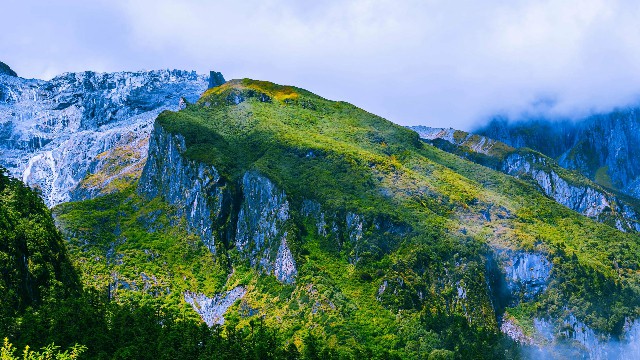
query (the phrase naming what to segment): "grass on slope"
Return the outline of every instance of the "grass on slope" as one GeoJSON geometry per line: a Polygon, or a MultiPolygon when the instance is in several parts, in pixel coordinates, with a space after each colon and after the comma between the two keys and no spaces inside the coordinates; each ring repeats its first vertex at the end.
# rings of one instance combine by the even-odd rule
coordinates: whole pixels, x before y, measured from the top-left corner
{"type": "Polygon", "coordinates": [[[111,297],[121,301],[137,300],[138,295],[163,296],[172,307],[181,307],[183,292],[187,290],[194,291],[198,290],[213,293],[221,291],[226,280],[226,265],[220,261],[216,262],[210,252],[197,236],[187,233],[171,207],[161,201],[143,202],[129,186],[120,192],[89,200],[59,205],[54,210],[56,221],[68,240],[68,247],[75,265],[84,276],[83,282],[101,291],[109,291],[111,297]]]}
{"type": "Polygon", "coordinates": [[[122,273],[127,282],[141,284],[141,272],[154,273],[161,287],[170,286],[175,305],[179,302],[179,289],[190,289],[212,294],[242,283],[249,290],[245,298],[228,312],[230,322],[246,323],[250,317],[265,314],[268,320],[298,341],[308,333],[314,333],[342,350],[361,344],[391,351],[397,355],[418,357],[442,347],[470,356],[495,343],[485,343],[498,329],[485,281],[487,245],[548,252],[554,264],[554,281],[536,308],[558,314],[567,307],[598,330],[617,331],[624,316],[632,316],[638,307],[638,236],[621,233],[577,214],[540,195],[531,185],[421,143],[416,133],[346,103],[327,100],[301,89],[245,79],[228,82],[205,93],[199,101],[178,112],[163,112],[156,123],[169,132],[184,135],[189,158],[214,165],[237,194],[242,175],[250,169],[265,175],[287,193],[293,219],[300,232],[292,245],[299,272],[295,286],[279,284],[273,277],[259,276],[251,269],[236,265],[229,279],[227,257],[233,263],[235,252],[232,247],[214,259],[194,237],[186,234],[179,223],[171,220],[172,210],[157,199],[147,204],[129,190],[86,202],[66,204],[56,209],[59,219],[69,231],[81,264],[92,281],[101,274],[122,273]],[[364,229],[363,242],[369,253],[355,265],[348,261],[352,244],[345,240],[334,242],[317,235],[309,219],[300,215],[304,199],[316,200],[327,214],[358,213],[366,219],[383,219],[408,229],[401,237],[391,234],[376,235],[375,228],[364,229]],[[115,255],[109,259],[98,257],[115,246],[115,255]],[[95,251],[84,243],[99,244],[102,250],[95,251]],[[86,212],[96,212],[96,219],[85,219],[86,212]],[[466,291],[466,299],[459,296],[459,285],[466,291]],[[455,338],[464,333],[468,340],[455,338]],[[609,304],[601,301],[606,294],[609,304]]]}
{"type": "Polygon", "coordinates": [[[596,223],[557,204],[534,191],[530,185],[481,166],[470,163],[421,143],[415,133],[346,103],[329,101],[301,89],[244,79],[233,81],[207,92],[197,103],[178,113],[162,113],[157,122],[170,132],[181,133],[186,137],[189,157],[214,164],[228,179],[235,180],[247,169],[258,170],[274,181],[294,199],[312,198],[330,209],[344,208],[362,213],[385,214],[401,222],[409,223],[415,231],[414,236],[432,244],[444,259],[456,252],[456,240],[445,240],[465,237],[456,232],[461,228],[469,229],[476,240],[506,242],[512,247],[539,248],[557,256],[559,272],[565,259],[577,256],[580,266],[602,275],[611,282],[635,286],[638,278],[638,238],[596,223]],[[486,223],[480,220],[479,212],[502,208],[508,217],[486,223]]]}

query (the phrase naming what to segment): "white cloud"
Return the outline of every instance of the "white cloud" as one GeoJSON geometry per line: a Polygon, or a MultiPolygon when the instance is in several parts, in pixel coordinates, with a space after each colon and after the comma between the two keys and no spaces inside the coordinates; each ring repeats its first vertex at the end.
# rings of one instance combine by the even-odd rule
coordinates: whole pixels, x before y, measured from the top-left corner
{"type": "Polygon", "coordinates": [[[332,99],[346,100],[398,123],[456,127],[467,129],[483,117],[498,112],[513,114],[539,111],[562,116],[585,113],[593,109],[603,110],[638,100],[640,79],[640,4],[633,1],[576,0],[506,1],[376,1],[370,0],[309,2],[288,0],[210,1],[199,0],[77,1],[69,0],[58,2],[10,0],[5,7],[12,15],[3,20],[5,30],[0,35],[0,58],[25,76],[49,77],[58,72],[90,69],[101,71],[171,68],[195,69],[202,72],[212,69],[221,70],[227,78],[251,77],[300,86],[332,99]]]}

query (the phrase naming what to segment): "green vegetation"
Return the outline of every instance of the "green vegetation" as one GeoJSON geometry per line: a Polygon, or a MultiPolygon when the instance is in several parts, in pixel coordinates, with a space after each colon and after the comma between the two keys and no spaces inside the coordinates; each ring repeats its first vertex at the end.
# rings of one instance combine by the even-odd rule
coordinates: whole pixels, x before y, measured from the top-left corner
{"type": "Polygon", "coordinates": [[[72,294],[80,289],[80,284],[68,258],[62,238],[56,229],[50,213],[37,193],[28,188],[21,181],[7,177],[5,169],[0,168],[0,302],[0,329],[10,328],[13,317],[18,316],[30,307],[36,307],[47,299],[72,294]]]}
{"type": "Polygon", "coordinates": [[[77,345],[66,351],[60,351],[60,347],[56,346],[53,344],[45,347],[40,351],[33,351],[27,345],[22,352],[22,356],[17,356],[16,353],[17,349],[5,338],[2,348],[0,350],[0,359],[5,360],[75,360],[84,352],[85,348],[79,345],[77,345]]]}
{"type": "MultiPolygon", "coordinates": [[[[418,359],[517,358],[519,349],[499,332],[497,318],[510,303],[489,291],[499,274],[491,273],[487,258],[495,247],[535,251],[548,255],[554,266],[548,290],[539,299],[506,310],[526,328],[532,316],[561,316],[568,310],[598,331],[620,332],[625,317],[634,318],[640,308],[640,239],[585,218],[541,195],[532,185],[422,143],[415,133],[346,103],[327,100],[301,89],[245,79],[235,80],[207,91],[200,100],[179,112],[162,112],[155,124],[164,131],[185,136],[187,158],[213,165],[220,173],[232,205],[242,201],[241,178],[249,170],[267,177],[286,193],[290,205],[289,242],[299,272],[294,285],[283,284],[244,261],[235,247],[233,222],[216,225],[232,227],[217,230],[216,255],[211,254],[196,236],[188,233],[176,209],[159,199],[144,199],[135,192],[135,184],[120,184],[118,192],[96,199],[57,206],[55,217],[69,243],[69,251],[89,293],[76,305],[58,306],[64,309],[91,309],[90,314],[98,314],[93,333],[106,333],[104,339],[56,329],[44,341],[68,346],[77,342],[86,346],[93,358],[125,358],[151,342],[159,347],[149,350],[157,358],[199,358],[211,353],[193,344],[234,356],[251,358],[273,348],[273,358],[399,358],[418,359]],[[225,313],[225,326],[206,328],[182,297],[186,290],[213,296],[242,285],[248,293],[225,313]],[[305,199],[318,203],[327,222],[334,221],[338,230],[326,236],[319,234],[316,219],[302,211],[305,199]],[[355,242],[344,229],[347,214],[358,214],[362,220],[362,237],[355,242]],[[186,333],[189,347],[172,338],[186,333]]],[[[44,327],[53,322],[46,311],[37,314],[28,323],[44,327]]],[[[36,344],[31,337],[23,337],[18,344],[36,344]]]]}
{"type": "MultiPolygon", "coordinates": [[[[83,202],[61,204],[55,210],[58,224],[65,234],[74,264],[82,275],[84,283],[94,289],[106,292],[112,299],[120,301],[136,300],[144,294],[158,296],[162,295],[165,302],[176,308],[182,301],[184,291],[194,289],[207,293],[220,292],[227,278],[226,264],[222,261],[216,261],[197,235],[187,233],[183,220],[176,218],[174,209],[158,199],[146,203],[137,196],[130,185],[119,192],[83,202]]],[[[195,316],[190,310],[187,314],[195,316]]]]}
{"type": "MultiPolygon", "coordinates": [[[[185,289],[184,278],[195,283],[194,287],[207,290],[207,284],[216,284],[215,278],[207,278],[207,274],[221,274],[219,270],[206,267],[213,261],[211,255],[200,242],[184,232],[175,233],[177,226],[168,226],[167,221],[173,211],[160,202],[145,203],[143,211],[131,190],[113,194],[96,200],[76,203],[64,218],[78,231],[69,244],[75,264],[82,271],[86,288],[82,291],[50,214],[38,194],[17,180],[9,178],[3,169],[0,173],[0,211],[2,256],[2,321],[0,333],[9,335],[16,346],[5,338],[0,354],[1,360],[43,360],[48,359],[69,360],[81,358],[100,359],[277,359],[323,359],[342,358],[324,340],[308,335],[297,345],[288,337],[268,327],[260,319],[251,319],[244,327],[230,319],[225,327],[208,327],[197,318],[194,313],[174,304],[174,297],[164,292],[166,286],[181,295],[176,289],[185,289]],[[118,272],[120,281],[141,281],[133,274],[141,270],[164,276],[154,282],[167,281],[160,292],[156,283],[141,285],[132,292],[114,286],[106,277],[118,272]],[[114,228],[109,228],[119,219],[135,219],[132,223],[123,222],[123,226],[130,229],[121,233],[132,238],[130,242],[152,247],[158,253],[142,252],[149,257],[143,259],[133,244],[114,244],[114,228]],[[144,232],[139,226],[151,224],[167,227],[170,231],[154,238],[147,227],[144,232]],[[126,257],[108,258],[110,254],[127,253],[126,257]],[[17,258],[26,262],[22,266],[12,263],[17,258]],[[152,223],[146,216],[157,216],[152,223]],[[179,276],[168,276],[172,271],[179,276]],[[305,350],[300,355],[299,347],[305,350]]],[[[377,352],[363,346],[354,353],[357,357],[378,358],[377,352]]]]}
{"type": "Polygon", "coordinates": [[[594,177],[594,181],[599,184],[606,187],[611,189],[615,189],[610,176],[609,177],[608,170],[609,172],[608,166],[603,166],[605,167],[600,167],[596,172],[594,177]]]}
{"type": "MultiPolygon", "coordinates": [[[[481,143],[486,144],[482,137],[477,135],[471,135],[462,131],[454,131],[459,145],[453,144],[446,140],[438,138],[427,142],[442,150],[495,170],[504,171],[505,160],[511,155],[518,155],[526,160],[531,172],[540,171],[550,174],[554,173],[570,185],[580,188],[590,188],[607,195],[610,201],[614,196],[621,202],[613,205],[598,216],[597,220],[614,228],[618,228],[618,223],[621,219],[621,214],[615,212],[610,208],[616,208],[628,205],[640,214],[640,205],[638,200],[619,192],[615,190],[607,173],[608,167],[603,167],[598,170],[594,182],[578,171],[565,169],[552,159],[534,150],[527,148],[512,148],[500,142],[492,142],[490,147],[485,145],[481,150],[475,150],[481,143]]],[[[525,181],[540,190],[539,179],[535,179],[531,173],[527,173],[523,170],[517,177],[525,181]]],[[[632,227],[625,231],[635,231],[632,227]]],[[[554,185],[550,182],[549,186],[554,185]]]]}

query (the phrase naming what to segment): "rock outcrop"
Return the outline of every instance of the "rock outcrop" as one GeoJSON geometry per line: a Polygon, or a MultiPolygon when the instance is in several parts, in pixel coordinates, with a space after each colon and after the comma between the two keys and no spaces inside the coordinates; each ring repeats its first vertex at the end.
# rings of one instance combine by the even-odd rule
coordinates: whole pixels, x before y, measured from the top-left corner
{"type": "Polygon", "coordinates": [[[495,140],[483,136],[452,129],[431,128],[420,126],[411,128],[417,131],[421,138],[442,149],[494,169],[524,180],[528,180],[537,186],[540,191],[550,198],[570,209],[596,220],[607,223],[621,231],[640,231],[640,226],[638,212],[629,204],[621,200],[610,191],[579,174],[562,168],[552,159],[529,149],[517,149],[495,140]]]}
{"type": "Polygon", "coordinates": [[[8,65],[2,62],[0,62],[0,76],[3,75],[17,77],[17,73],[11,69],[8,65]]]}
{"type": "Polygon", "coordinates": [[[171,134],[156,123],[149,145],[149,156],[138,185],[138,192],[149,200],[159,196],[165,201],[177,208],[178,216],[185,218],[188,230],[198,235],[214,255],[219,241],[223,243],[233,243],[240,254],[255,268],[273,275],[282,283],[293,283],[297,274],[296,263],[288,244],[289,234],[286,229],[286,225],[290,218],[288,201],[285,193],[274,185],[270,180],[256,172],[246,172],[242,179],[239,193],[230,192],[214,166],[188,159],[185,154],[187,147],[184,137],[179,134],[171,134]],[[236,232],[230,237],[216,239],[217,234],[225,233],[221,230],[233,219],[238,220],[232,225],[236,232]],[[238,210],[232,206],[241,198],[241,204],[238,210]]]}
{"type": "MultiPolygon", "coordinates": [[[[640,355],[640,339],[637,334],[640,328],[637,321],[626,321],[620,335],[616,337],[611,335],[596,332],[569,312],[566,316],[560,319],[549,319],[537,318],[533,319],[534,334],[528,338],[527,344],[532,345],[530,358],[562,358],[569,356],[580,358],[598,360],[616,360],[637,359],[640,355]]],[[[518,332],[506,333],[510,335],[518,332]]]]}
{"type": "Polygon", "coordinates": [[[226,82],[223,76],[220,72],[210,71],[209,81],[208,86],[208,88],[211,88],[222,85],[226,82]]]}
{"type": "Polygon", "coordinates": [[[203,294],[198,294],[190,292],[185,292],[184,297],[185,301],[190,304],[208,326],[219,325],[223,325],[225,321],[224,315],[229,308],[238,300],[242,298],[246,293],[246,288],[239,286],[222,294],[215,295],[214,297],[210,298],[203,294]]]}
{"type": "Polygon", "coordinates": [[[487,137],[461,131],[450,128],[434,128],[423,126],[412,126],[411,129],[417,132],[422,139],[429,140],[441,139],[449,142],[452,144],[460,146],[465,146],[477,153],[488,155],[494,155],[496,146],[504,145],[497,141],[487,137]]]}
{"type": "Polygon", "coordinates": [[[505,274],[505,278],[506,284],[512,299],[523,300],[531,300],[545,291],[548,286],[550,279],[552,267],[551,263],[544,254],[520,251],[508,250],[500,250],[498,256],[505,274]]]}
{"type": "Polygon", "coordinates": [[[602,185],[615,189],[640,199],[640,110],[637,106],[594,115],[575,121],[559,121],[548,119],[541,119],[537,121],[496,119],[474,132],[495,139],[515,147],[529,147],[557,160],[561,166],[579,171],[586,176],[602,185]]]}
{"type": "MultiPolygon", "coordinates": [[[[521,344],[531,346],[526,352],[531,352],[531,358],[555,358],[572,354],[589,359],[626,359],[637,358],[640,353],[640,322],[628,320],[625,324],[621,334],[616,337],[609,334],[596,332],[581,320],[579,320],[571,311],[564,309],[565,315],[558,318],[549,318],[535,317],[532,321],[533,328],[526,332],[520,325],[517,320],[510,316],[504,315],[501,320],[500,330],[515,341],[521,344]]],[[[534,300],[546,290],[552,278],[553,265],[545,254],[505,249],[496,249],[495,256],[503,274],[510,306],[515,306],[522,302],[528,302],[534,300]]]]}
{"type": "Polygon", "coordinates": [[[212,253],[216,253],[216,245],[214,233],[214,222],[221,214],[223,206],[224,195],[219,183],[220,177],[215,167],[187,159],[184,155],[187,147],[183,136],[168,133],[157,124],[149,142],[149,156],[138,185],[138,192],[149,199],[159,196],[177,208],[179,217],[185,217],[188,230],[199,235],[202,240],[212,253]]]}
{"type": "Polygon", "coordinates": [[[529,177],[534,180],[544,194],[565,206],[586,216],[605,222],[611,218],[615,219],[615,227],[622,231],[640,231],[639,217],[633,208],[599,186],[583,181],[573,181],[568,177],[562,176],[549,165],[550,159],[544,157],[534,153],[514,153],[507,156],[502,165],[502,172],[521,178],[529,177]]]}
{"type": "Polygon", "coordinates": [[[287,243],[288,233],[285,226],[290,218],[289,210],[290,206],[285,193],[277,188],[270,180],[256,172],[245,172],[242,181],[242,188],[243,202],[239,211],[235,241],[236,248],[254,267],[258,267],[269,274],[273,273],[280,282],[287,283],[293,283],[297,273],[295,262],[287,243]]]}
{"type": "Polygon", "coordinates": [[[29,185],[40,189],[47,205],[51,206],[74,199],[82,199],[95,196],[117,179],[138,177],[146,159],[148,138],[153,126],[153,121],[161,111],[178,109],[181,97],[194,102],[207,87],[207,77],[192,72],[172,70],[105,73],[84,72],[63,74],[48,81],[25,79],[13,76],[0,76],[0,164],[8,169],[12,176],[23,179],[29,185]],[[85,177],[98,174],[91,181],[83,183],[84,188],[76,189],[85,177]],[[115,161],[105,161],[109,158],[115,161]]]}

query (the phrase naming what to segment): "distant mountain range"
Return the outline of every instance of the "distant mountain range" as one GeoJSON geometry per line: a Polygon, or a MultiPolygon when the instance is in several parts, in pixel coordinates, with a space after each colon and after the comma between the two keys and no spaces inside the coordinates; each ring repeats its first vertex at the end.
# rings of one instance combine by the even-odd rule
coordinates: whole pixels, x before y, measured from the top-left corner
{"type": "Polygon", "coordinates": [[[530,182],[544,194],[559,203],[579,213],[610,225],[622,231],[640,232],[640,201],[634,197],[619,193],[608,187],[596,183],[577,171],[563,168],[553,159],[527,147],[515,148],[499,141],[483,136],[452,129],[432,128],[421,126],[410,127],[424,140],[441,149],[480,164],[530,182]]]}
{"type": "Polygon", "coordinates": [[[608,113],[596,114],[583,119],[574,121],[534,120],[509,121],[504,119],[495,119],[485,126],[474,132],[495,139],[515,147],[528,147],[557,160],[558,164],[568,169],[576,170],[601,185],[640,199],[640,108],[626,108],[612,111],[608,113]]]}

